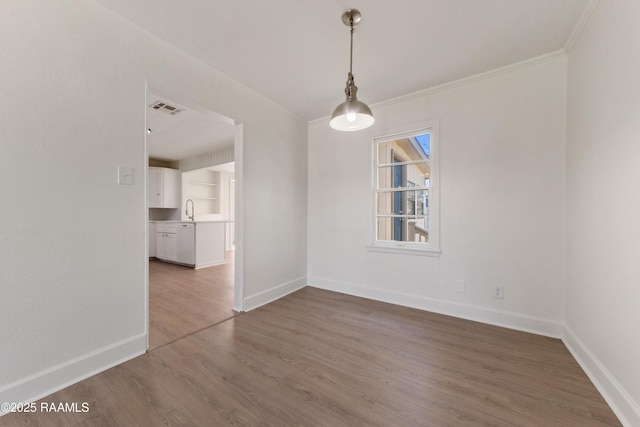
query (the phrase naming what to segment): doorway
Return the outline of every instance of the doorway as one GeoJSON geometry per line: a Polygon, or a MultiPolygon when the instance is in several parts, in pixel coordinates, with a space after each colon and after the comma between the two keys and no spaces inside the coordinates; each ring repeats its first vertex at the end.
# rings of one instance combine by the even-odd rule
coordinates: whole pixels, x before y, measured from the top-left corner
{"type": "MultiPolygon", "coordinates": [[[[145,149],[149,170],[161,169],[170,172],[167,176],[179,175],[175,202],[167,202],[168,196],[160,208],[147,199],[148,231],[147,297],[146,312],[149,349],[155,349],[230,318],[238,314],[233,307],[241,307],[242,289],[241,277],[237,271],[241,248],[235,245],[237,191],[241,190],[235,180],[241,176],[241,158],[236,164],[237,149],[242,137],[241,127],[229,118],[154,88],[148,88],[146,102],[145,149]],[[181,233],[171,234],[172,227],[183,227],[188,230],[193,243],[186,241],[193,255],[186,264],[183,259],[172,259],[164,254],[175,252],[165,250],[158,253],[155,248],[173,244],[184,250],[185,242],[177,242],[181,233]]],[[[146,191],[153,187],[147,177],[146,191]]]]}

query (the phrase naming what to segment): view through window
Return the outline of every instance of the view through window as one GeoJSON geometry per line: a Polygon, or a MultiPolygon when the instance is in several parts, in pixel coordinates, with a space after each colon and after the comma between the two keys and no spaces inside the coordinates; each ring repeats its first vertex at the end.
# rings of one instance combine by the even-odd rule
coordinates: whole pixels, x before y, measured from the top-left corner
{"type": "Polygon", "coordinates": [[[388,139],[380,138],[375,141],[377,175],[375,193],[376,200],[375,217],[375,243],[388,242],[391,247],[400,245],[421,249],[433,248],[438,249],[434,245],[437,241],[437,223],[434,230],[434,212],[435,192],[433,176],[434,159],[432,155],[436,134],[431,127],[414,134],[402,134],[388,139]]]}

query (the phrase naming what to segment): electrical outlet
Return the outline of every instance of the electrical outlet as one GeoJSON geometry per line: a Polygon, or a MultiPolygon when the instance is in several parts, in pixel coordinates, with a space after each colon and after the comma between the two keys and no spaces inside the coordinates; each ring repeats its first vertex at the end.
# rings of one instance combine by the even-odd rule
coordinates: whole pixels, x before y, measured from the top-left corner
{"type": "Polygon", "coordinates": [[[494,298],[499,299],[503,299],[504,297],[504,286],[496,286],[494,289],[494,298]]]}
{"type": "Polygon", "coordinates": [[[466,293],[466,281],[464,280],[458,280],[457,283],[456,287],[456,291],[460,293],[466,293]]]}

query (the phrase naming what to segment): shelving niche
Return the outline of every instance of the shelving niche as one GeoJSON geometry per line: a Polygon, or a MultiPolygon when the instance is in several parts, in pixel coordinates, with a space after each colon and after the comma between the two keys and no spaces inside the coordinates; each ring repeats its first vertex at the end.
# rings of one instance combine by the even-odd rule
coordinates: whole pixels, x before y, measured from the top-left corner
{"type": "Polygon", "coordinates": [[[185,179],[187,199],[193,199],[196,216],[215,214],[220,214],[220,172],[207,169],[202,169],[183,173],[183,181],[185,179]]]}

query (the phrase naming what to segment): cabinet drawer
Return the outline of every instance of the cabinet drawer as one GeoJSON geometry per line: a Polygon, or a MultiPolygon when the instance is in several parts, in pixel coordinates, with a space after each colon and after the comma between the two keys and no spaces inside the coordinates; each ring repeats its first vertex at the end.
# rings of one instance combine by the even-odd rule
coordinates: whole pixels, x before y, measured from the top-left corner
{"type": "Polygon", "coordinates": [[[173,223],[172,224],[156,223],[156,232],[163,233],[176,233],[177,227],[177,225],[173,223]]]}

